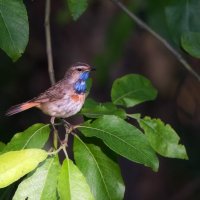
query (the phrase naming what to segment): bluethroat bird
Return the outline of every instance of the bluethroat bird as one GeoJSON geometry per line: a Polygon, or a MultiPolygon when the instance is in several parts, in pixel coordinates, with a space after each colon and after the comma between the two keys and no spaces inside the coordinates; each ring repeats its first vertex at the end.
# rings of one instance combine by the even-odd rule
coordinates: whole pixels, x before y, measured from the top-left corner
{"type": "Polygon", "coordinates": [[[58,82],[54,85],[38,96],[26,102],[13,106],[7,111],[6,116],[10,116],[28,109],[34,107],[38,108],[51,117],[51,123],[54,124],[55,118],[66,118],[74,115],[79,112],[83,105],[86,97],[86,81],[89,77],[90,71],[95,69],[86,64],[82,63],[78,63],[71,66],[67,71],[63,79],[58,82]]]}

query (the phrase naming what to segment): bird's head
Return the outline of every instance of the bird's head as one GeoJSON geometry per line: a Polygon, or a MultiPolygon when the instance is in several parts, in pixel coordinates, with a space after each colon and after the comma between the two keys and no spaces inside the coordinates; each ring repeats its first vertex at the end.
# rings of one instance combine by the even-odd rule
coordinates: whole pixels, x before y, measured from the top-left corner
{"type": "Polygon", "coordinates": [[[93,68],[87,64],[83,63],[77,63],[73,65],[67,70],[67,71],[65,75],[66,78],[69,79],[73,79],[72,82],[75,82],[80,79],[86,81],[89,77],[90,70],[91,71],[95,69],[93,68]]]}
{"type": "Polygon", "coordinates": [[[76,63],[70,67],[66,73],[65,77],[69,83],[74,84],[75,84],[75,90],[79,93],[84,93],[86,90],[86,81],[89,77],[90,71],[94,70],[96,70],[87,64],[83,63],[76,63]]]}

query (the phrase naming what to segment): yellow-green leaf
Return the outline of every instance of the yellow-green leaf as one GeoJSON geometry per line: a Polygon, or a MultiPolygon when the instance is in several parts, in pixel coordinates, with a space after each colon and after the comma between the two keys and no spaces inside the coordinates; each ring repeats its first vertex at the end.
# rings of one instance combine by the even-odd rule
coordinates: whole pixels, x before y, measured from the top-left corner
{"type": "Polygon", "coordinates": [[[35,169],[40,162],[46,159],[47,155],[48,155],[46,151],[39,149],[24,149],[26,150],[15,151],[11,151],[4,154],[0,155],[0,188],[6,187],[34,169],[35,169]]]}
{"type": "Polygon", "coordinates": [[[59,160],[57,156],[55,156],[47,159],[34,171],[30,173],[29,174],[26,179],[23,180],[19,185],[15,194],[13,198],[13,200],[20,200],[28,198],[28,199],[33,200],[57,200],[57,193],[56,189],[57,187],[57,183],[58,173],[60,169],[60,165],[59,160]]]}

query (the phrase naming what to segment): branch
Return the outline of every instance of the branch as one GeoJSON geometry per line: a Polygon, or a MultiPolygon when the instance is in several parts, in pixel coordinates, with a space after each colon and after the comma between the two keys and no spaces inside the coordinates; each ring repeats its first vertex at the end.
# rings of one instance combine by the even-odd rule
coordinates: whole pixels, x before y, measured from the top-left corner
{"type": "Polygon", "coordinates": [[[183,58],[181,54],[174,49],[165,39],[158,34],[145,23],[140,19],[126,7],[123,3],[118,0],[112,0],[113,2],[114,3],[130,17],[136,23],[141,27],[151,34],[161,42],[177,59],[192,75],[196,77],[199,82],[200,80],[200,75],[194,71],[188,62],[183,58]]]}
{"type": "Polygon", "coordinates": [[[55,84],[55,78],[53,65],[52,48],[51,41],[50,24],[50,11],[51,3],[50,1],[52,0],[46,0],[45,9],[45,28],[46,44],[46,50],[48,62],[48,69],[50,80],[52,85],[55,84]]]}
{"type": "Polygon", "coordinates": [[[62,146],[62,149],[65,155],[65,156],[67,160],[69,158],[67,153],[66,148],[65,146],[62,146]]]}

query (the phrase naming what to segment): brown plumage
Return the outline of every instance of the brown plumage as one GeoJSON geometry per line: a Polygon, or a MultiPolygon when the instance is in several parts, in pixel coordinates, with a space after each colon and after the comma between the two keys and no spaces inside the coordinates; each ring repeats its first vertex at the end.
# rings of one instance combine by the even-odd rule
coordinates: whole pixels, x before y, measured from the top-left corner
{"type": "Polygon", "coordinates": [[[63,79],[58,82],[47,90],[31,100],[11,107],[6,113],[7,116],[10,116],[31,108],[34,107],[41,109],[44,113],[52,117],[58,117],[65,118],[73,115],[77,113],[82,107],[85,100],[85,87],[83,91],[79,90],[79,86],[81,90],[82,85],[87,86],[85,82],[89,75],[83,76],[83,73],[91,71],[93,69],[89,65],[81,63],[77,63],[68,69],[63,79]],[[76,87],[75,86],[76,84],[80,84],[76,87]]]}

